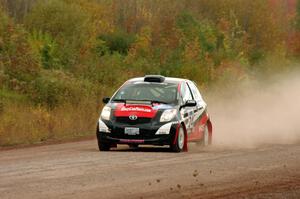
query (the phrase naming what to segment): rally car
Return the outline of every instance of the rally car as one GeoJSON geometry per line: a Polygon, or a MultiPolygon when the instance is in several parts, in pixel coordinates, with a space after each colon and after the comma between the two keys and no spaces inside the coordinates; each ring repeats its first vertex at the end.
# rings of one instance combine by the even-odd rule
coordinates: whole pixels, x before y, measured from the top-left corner
{"type": "Polygon", "coordinates": [[[187,79],[173,78],[156,75],[148,75],[144,77],[134,78],[127,81],[119,88],[111,98],[105,97],[102,101],[106,104],[102,110],[100,117],[98,121],[96,134],[97,136],[99,151],[107,151],[119,144],[126,144],[132,147],[137,147],[140,145],[155,145],[159,146],[168,145],[173,152],[187,151],[187,142],[194,141],[205,146],[211,144],[212,140],[212,124],[209,116],[207,112],[207,105],[203,99],[195,83],[187,79]]]}

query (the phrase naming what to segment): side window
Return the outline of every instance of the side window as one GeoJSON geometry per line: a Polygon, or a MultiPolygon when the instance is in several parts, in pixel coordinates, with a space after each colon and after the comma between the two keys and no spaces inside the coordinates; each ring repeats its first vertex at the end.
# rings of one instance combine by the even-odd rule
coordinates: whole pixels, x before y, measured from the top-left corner
{"type": "Polygon", "coordinates": [[[198,101],[202,98],[200,98],[200,94],[198,90],[194,84],[195,83],[189,82],[188,83],[188,84],[192,92],[193,96],[196,101],[198,101]]]}
{"type": "Polygon", "coordinates": [[[193,98],[190,92],[190,90],[187,85],[186,83],[182,83],[181,86],[181,92],[184,104],[187,100],[192,100],[193,98]]]}
{"type": "Polygon", "coordinates": [[[196,101],[203,101],[202,97],[198,89],[194,83],[192,82],[188,82],[188,84],[190,87],[192,91],[194,97],[196,101]]]}

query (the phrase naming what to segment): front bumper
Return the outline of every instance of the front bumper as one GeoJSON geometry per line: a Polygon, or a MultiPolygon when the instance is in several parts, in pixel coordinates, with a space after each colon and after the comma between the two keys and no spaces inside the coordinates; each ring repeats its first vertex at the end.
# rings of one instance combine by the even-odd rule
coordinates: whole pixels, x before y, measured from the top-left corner
{"type": "Polygon", "coordinates": [[[155,145],[169,145],[172,143],[173,137],[174,136],[168,135],[158,135],[157,137],[142,139],[144,138],[137,138],[128,136],[127,138],[120,138],[114,137],[110,134],[108,133],[98,132],[97,135],[98,140],[99,140],[104,143],[119,144],[136,144],[155,145]]]}
{"type": "Polygon", "coordinates": [[[168,134],[163,134],[157,135],[158,130],[162,127],[162,125],[158,125],[154,126],[150,124],[136,125],[132,126],[115,124],[116,125],[109,125],[109,122],[107,126],[110,130],[110,133],[106,132],[99,130],[99,127],[97,130],[97,139],[103,143],[120,144],[134,144],[157,145],[168,145],[172,144],[173,141],[176,134],[177,125],[179,125],[177,123],[173,123],[170,127],[168,134]],[[135,127],[140,129],[140,134],[138,135],[128,135],[124,133],[125,126],[126,127],[135,127]]]}

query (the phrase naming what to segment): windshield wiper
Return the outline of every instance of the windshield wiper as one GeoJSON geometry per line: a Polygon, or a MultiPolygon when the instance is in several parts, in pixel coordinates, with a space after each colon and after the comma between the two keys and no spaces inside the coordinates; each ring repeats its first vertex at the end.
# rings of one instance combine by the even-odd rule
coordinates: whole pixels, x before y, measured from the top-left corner
{"type": "Polygon", "coordinates": [[[150,102],[152,104],[156,103],[163,104],[170,104],[167,102],[158,100],[144,99],[112,99],[113,102],[125,102],[123,103],[132,102],[136,102],[134,101],[139,102],[150,102]]]}
{"type": "Polygon", "coordinates": [[[164,104],[170,104],[168,102],[157,100],[146,99],[142,99],[138,101],[147,101],[151,102],[151,104],[157,103],[164,104]]]}
{"type": "Polygon", "coordinates": [[[125,99],[112,99],[113,102],[122,102],[126,103],[127,100],[125,99]]]}
{"type": "Polygon", "coordinates": [[[170,104],[168,102],[156,100],[148,100],[151,101],[152,105],[154,103],[166,104],[170,104]]]}

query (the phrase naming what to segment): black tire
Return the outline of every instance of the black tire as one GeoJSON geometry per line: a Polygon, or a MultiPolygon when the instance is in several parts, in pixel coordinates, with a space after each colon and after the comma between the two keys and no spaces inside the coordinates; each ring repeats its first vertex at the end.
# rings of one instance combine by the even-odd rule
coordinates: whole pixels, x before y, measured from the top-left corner
{"type": "Polygon", "coordinates": [[[129,145],[130,149],[138,149],[139,145],[137,144],[129,144],[128,147],[129,145]]]}
{"type": "Polygon", "coordinates": [[[186,137],[183,126],[181,125],[179,129],[177,138],[175,144],[171,144],[171,146],[170,147],[173,152],[179,152],[183,151],[184,147],[184,145],[186,137]]]}
{"type": "Polygon", "coordinates": [[[99,151],[109,151],[111,146],[109,143],[102,143],[99,139],[98,141],[98,145],[99,151]]]}
{"type": "Polygon", "coordinates": [[[111,146],[109,143],[103,143],[101,140],[99,133],[99,124],[97,124],[96,132],[97,138],[98,147],[99,151],[109,151],[111,146]]]}

